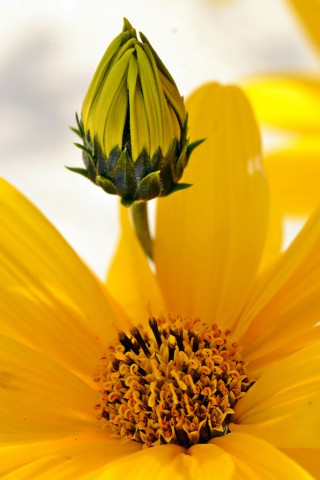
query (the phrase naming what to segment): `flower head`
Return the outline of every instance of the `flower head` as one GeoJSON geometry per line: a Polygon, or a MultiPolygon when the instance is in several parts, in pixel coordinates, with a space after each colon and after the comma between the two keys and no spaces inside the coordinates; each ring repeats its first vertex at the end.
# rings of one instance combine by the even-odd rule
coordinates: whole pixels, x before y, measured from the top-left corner
{"type": "Polygon", "coordinates": [[[81,121],[77,116],[78,129],[74,129],[83,140],[83,145],[76,144],[82,149],[86,168],[85,175],[109,193],[119,195],[125,205],[129,205],[136,200],[149,200],[155,197],[168,195],[175,189],[187,164],[191,151],[197,144],[190,145],[187,136],[187,117],[184,102],[172,77],[144,35],[140,33],[141,41],[130,24],[125,18],[123,30],[112,42],[107,49],[92,80],[83,103],[81,121]]]}
{"type": "Polygon", "coordinates": [[[57,232],[30,203],[5,182],[1,182],[0,218],[3,231],[0,237],[0,322],[1,326],[0,345],[1,368],[0,383],[0,473],[5,479],[46,478],[101,480],[108,478],[198,479],[215,477],[223,479],[257,478],[310,479],[319,472],[319,423],[320,399],[319,384],[320,212],[316,212],[286,252],[269,261],[268,251],[273,242],[271,233],[266,238],[268,198],[265,177],[261,164],[259,134],[248,103],[239,89],[211,84],[199,89],[189,100],[191,131],[209,138],[198,150],[197,167],[189,167],[196,184],[182,196],[174,195],[159,202],[153,272],[134,234],[125,208],[121,208],[122,236],[109,275],[106,289],[83,264],[57,232]],[[269,268],[259,274],[262,258],[269,268]],[[216,188],[208,188],[213,178],[216,188]]]}

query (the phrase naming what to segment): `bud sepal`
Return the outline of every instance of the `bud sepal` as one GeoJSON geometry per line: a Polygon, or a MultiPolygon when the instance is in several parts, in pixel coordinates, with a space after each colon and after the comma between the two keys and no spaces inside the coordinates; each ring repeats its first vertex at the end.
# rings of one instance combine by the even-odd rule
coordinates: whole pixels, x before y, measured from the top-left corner
{"type": "MultiPolygon", "coordinates": [[[[159,146],[150,160],[145,148],[134,162],[126,147],[122,150],[117,146],[112,149],[109,156],[104,155],[96,138],[93,143],[88,135],[83,135],[83,144],[74,143],[82,152],[83,161],[86,169],[67,167],[70,171],[81,174],[103,189],[107,193],[120,196],[124,205],[129,206],[135,201],[147,201],[160,196],[166,196],[187,187],[176,188],[190,157],[193,143],[199,144],[201,141],[191,143],[186,139],[179,143],[175,138],[165,156],[159,146]]],[[[81,130],[72,128],[77,134],[81,130]]]]}

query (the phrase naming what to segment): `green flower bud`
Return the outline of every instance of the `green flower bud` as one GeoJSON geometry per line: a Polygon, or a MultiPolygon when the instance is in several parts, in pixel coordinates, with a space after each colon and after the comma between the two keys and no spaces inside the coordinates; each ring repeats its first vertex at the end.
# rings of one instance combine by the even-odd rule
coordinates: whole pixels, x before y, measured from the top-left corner
{"type": "Polygon", "coordinates": [[[77,117],[78,128],[72,129],[82,138],[83,144],[75,144],[83,150],[83,157],[86,169],[72,168],[70,169],[84,175],[109,193],[119,195],[123,204],[128,205],[137,200],[149,200],[158,196],[165,196],[175,190],[190,186],[185,184],[177,185],[187,164],[191,151],[199,142],[189,143],[187,136],[187,117],[184,102],[172,77],[144,35],[140,33],[141,42],[130,24],[125,18],[123,32],[113,40],[106,51],[91,82],[83,103],[81,120],[77,117]]]}

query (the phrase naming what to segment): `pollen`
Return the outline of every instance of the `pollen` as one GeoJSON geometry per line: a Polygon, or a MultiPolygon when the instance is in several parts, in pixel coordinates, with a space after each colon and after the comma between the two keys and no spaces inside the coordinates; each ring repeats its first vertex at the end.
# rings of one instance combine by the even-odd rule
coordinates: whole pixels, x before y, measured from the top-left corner
{"type": "Polygon", "coordinates": [[[212,438],[230,433],[228,426],[234,412],[233,408],[238,400],[245,394],[252,382],[248,377],[237,343],[229,341],[231,330],[221,331],[216,324],[205,323],[198,319],[166,318],[149,319],[149,331],[141,326],[133,327],[129,333],[120,332],[117,340],[109,347],[98,368],[98,372],[94,380],[100,384],[101,398],[95,408],[98,413],[97,418],[109,425],[118,436],[138,442],[147,447],[163,444],[178,444],[187,448],[198,443],[206,443],[212,438]]]}

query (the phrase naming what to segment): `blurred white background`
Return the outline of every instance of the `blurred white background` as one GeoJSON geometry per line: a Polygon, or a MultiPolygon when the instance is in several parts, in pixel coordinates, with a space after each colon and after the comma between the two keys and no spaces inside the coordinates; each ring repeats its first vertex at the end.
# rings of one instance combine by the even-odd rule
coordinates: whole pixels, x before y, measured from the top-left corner
{"type": "Polygon", "coordinates": [[[75,125],[74,113],[81,110],[82,101],[96,67],[108,44],[122,30],[122,17],[126,16],[137,30],[145,33],[176,80],[181,93],[186,96],[198,85],[208,80],[234,83],[249,75],[269,71],[307,68],[313,70],[318,66],[314,53],[284,0],[178,0],[11,0],[0,0],[0,174],[17,187],[37,205],[62,233],[80,255],[100,277],[104,275],[114,249],[118,232],[117,206],[118,199],[107,195],[88,181],[66,170],[63,165],[82,166],[80,151],[72,145],[76,136],[68,129],[68,125],[75,125]]]}

